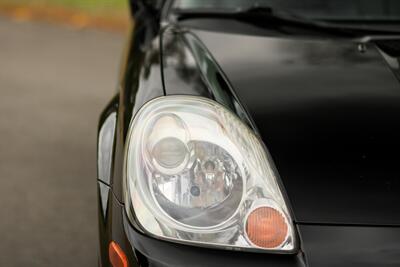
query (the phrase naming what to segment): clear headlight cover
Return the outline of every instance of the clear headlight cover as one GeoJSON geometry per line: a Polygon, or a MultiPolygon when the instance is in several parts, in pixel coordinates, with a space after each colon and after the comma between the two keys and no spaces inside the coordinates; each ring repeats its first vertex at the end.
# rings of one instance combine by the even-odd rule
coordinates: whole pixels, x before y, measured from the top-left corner
{"type": "Polygon", "coordinates": [[[125,158],[126,199],[128,216],[135,218],[145,232],[157,237],[174,241],[196,243],[201,245],[284,251],[292,251],[295,246],[294,230],[291,218],[279,187],[271,161],[263,145],[252,131],[227,109],[215,102],[205,98],[185,96],[168,96],[155,99],[144,105],[135,117],[130,127],[125,158]]]}

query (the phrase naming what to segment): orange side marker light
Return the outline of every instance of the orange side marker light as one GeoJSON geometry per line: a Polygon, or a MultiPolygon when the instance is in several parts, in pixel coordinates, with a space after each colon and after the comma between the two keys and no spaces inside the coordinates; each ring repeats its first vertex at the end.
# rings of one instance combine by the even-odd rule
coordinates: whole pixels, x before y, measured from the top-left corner
{"type": "Polygon", "coordinates": [[[288,226],[286,221],[283,215],[277,210],[271,207],[264,206],[257,208],[251,212],[248,216],[246,226],[246,232],[248,237],[251,242],[257,246],[264,248],[271,249],[276,248],[281,245],[286,239],[288,232],[288,226]]]}
{"type": "Polygon", "coordinates": [[[113,267],[129,267],[127,258],[125,254],[118,244],[116,242],[112,241],[109,246],[109,258],[110,262],[113,267]]]}

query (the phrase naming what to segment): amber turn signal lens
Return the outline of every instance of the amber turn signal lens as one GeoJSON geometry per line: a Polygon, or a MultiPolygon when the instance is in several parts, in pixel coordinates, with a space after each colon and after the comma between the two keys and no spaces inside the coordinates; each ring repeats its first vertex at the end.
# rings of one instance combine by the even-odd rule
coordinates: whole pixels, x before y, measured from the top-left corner
{"type": "Polygon", "coordinates": [[[128,262],[127,258],[125,254],[122,250],[118,244],[113,241],[111,241],[109,247],[109,258],[110,262],[113,267],[128,267],[128,262]]]}
{"type": "Polygon", "coordinates": [[[286,221],[283,215],[277,210],[273,208],[269,207],[259,207],[252,211],[248,216],[246,226],[246,232],[249,239],[253,244],[260,247],[265,248],[271,249],[279,247],[285,240],[287,236],[288,230],[288,226],[286,221]]]}

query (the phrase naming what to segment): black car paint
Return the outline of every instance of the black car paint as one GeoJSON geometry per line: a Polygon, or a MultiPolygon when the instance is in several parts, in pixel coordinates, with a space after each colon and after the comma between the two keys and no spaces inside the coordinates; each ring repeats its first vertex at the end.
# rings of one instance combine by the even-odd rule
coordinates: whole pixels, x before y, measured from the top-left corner
{"type": "Polygon", "coordinates": [[[165,95],[164,89],[161,76],[161,60],[158,35],[159,31],[158,22],[152,18],[152,13],[147,14],[145,9],[135,22],[135,27],[131,29],[128,43],[126,49],[126,53],[121,70],[121,76],[117,86],[119,86],[117,94],[107,106],[100,117],[99,129],[107,116],[113,112],[117,112],[117,117],[112,171],[109,185],[102,181],[98,181],[98,190],[99,242],[100,246],[99,251],[99,262],[100,266],[111,266],[108,257],[108,245],[111,240],[114,240],[123,248],[127,255],[131,266],[139,266],[136,257],[126,236],[123,230],[122,216],[123,208],[123,186],[122,182],[123,174],[123,168],[124,146],[127,133],[131,119],[142,105],[151,99],[165,95]]]}
{"type": "Polygon", "coordinates": [[[292,204],[297,222],[315,223],[381,225],[400,225],[400,138],[400,124],[396,121],[400,116],[400,84],[377,48],[373,43],[366,44],[366,52],[358,52],[358,44],[351,40],[338,40],[261,37],[256,37],[199,31],[197,34],[219,63],[235,89],[241,101],[248,109],[274,159],[292,204]],[[247,50],[237,53],[241,47],[246,46],[247,50]]]}
{"type": "MultiPolygon", "coordinates": [[[[366,113],[374,118],[374,111],[383,111],[386,117],[373,120],[376,124],[387,127],[390,121],[399,129],[395,122],[399,111],[396,102],[400,87],[384,61],[373,44],[368,44],[366,55],[358,53],[356,43],[293,39],[287,38],[271,40],[265,37],[207,32],[174,26],[162,30],[158,29],[159,22],[144,12],[136,17],[120,82],[120,90],[101,115],[100,126],[108,113],[118,112],[113,169],[110,185],[98,181],[99,209],[100,266],[110,266],[108,258],[108,245],[111,240],[116,241],[127,254],[130,266],[361,266],[396,266],[400,264],[400,234],[398,205],[385,207],[382,199],[369,211],[367,205],[361,201],[353,204],[348,201],[362,199],[368,191],[371,198],[388,197],[399,204],[399,194],[391,194],[391,190],[398,193],[395,165],[396,154],[394,148],[387,147],[381,148],[368,137],[368,126],[364,117],[366,113]],[[154,239],[143,234],[126,216],[123,195],[123,168],[124,146],[130,121],[140,107],[149,100],[166,94],[186,94],[202,96],[216,100],[230,109],[262,136],[276,163],[292,205],[299,236],[299,250],[291,255],[229,251],[190,246],[154,239]],[[314,90],[296,92],[290,85],[296,88],[303,82],[313,89],[320,88],[327,91],[325,79],[346,84],[353,94],[348,96],[342,87],[342,94],[348,97],[338,98],[333,94],[330,99],[314,90]],[[202,71],[195,62],[199,59],[199,55],[195,55],[194,44],[187,40],[193,36],[196,42],[203,43],[218,63],[208,72],[202,71]],[[275,61],[268,66],[271,71],[268,81],[272,86],[265,91],[265,54],[253,47],[265,42],[278,43],[275,53],[275,61]],[[351,81],[359,81],[367,73],[371,89],[375,82],[387,83],[384,89],[365,96],[351,81]],[[393,174],[390,185],[385,183],[368,172],[376,161],[393,174]],[[340,159],[342,177],[335,176],[336,180],[328,180],[323,168],[340,159]],[[254,41],[236,52],[231,46],[229,56],[223,53],[219,44],[232,45],[239,41],[245,42],[254,41]],[[360,142],[346,155],[345,137],[360,142]],[[375,157],[369,158],[371,152],[392,152],[381,161],[375,157]],[[379,71],[363,72],[360,66],[379,64],[379,71]],[[337,132],[342,139],[327,145],[321,133],[327,135],[331,141],[337,132]],[[365,182],[345,180],[351,175],[365,175],[365,182]],[[363,151],[370,142],[376,145],[367,153],[363,151]],[[354,132],[336,127],[331,123],[352,128],[354,132]],[[359,199],[354,198],[349,194],[362,192],[359,199]],[[193,57],[186,62],[182,55],[193,57]],[[108,203],[103,211],[102,200],[108,203]],[[376,81],[372,75],[377,75],[380,79],[376,81]],[[333,195],[330,188],[339,192],[333,195]],[[277,91],[281,85],[286,90],[277,91]],[[357,191],[356,186],[361,186],[362,191],[357,191]],[[210,83],[217,85],[210,90],[210,83]],[[334,109],[337,104],[342,110],[334,109]],[[294,150],[304,152],[299,155],[294,150]],[[347,202],[339,200],[342,196],[347,202]]],[[[395,146],[400,144],[391,133],[371,132],[376,135],[395,146]]],[[[204,28],[218,28],[218,21],[204,21],[204,28]]],[[[257,29],[257,35],[262,34],[262,30],[257,29]]],[[[198,21],[195,27],[202,28],[198,21]]]]}

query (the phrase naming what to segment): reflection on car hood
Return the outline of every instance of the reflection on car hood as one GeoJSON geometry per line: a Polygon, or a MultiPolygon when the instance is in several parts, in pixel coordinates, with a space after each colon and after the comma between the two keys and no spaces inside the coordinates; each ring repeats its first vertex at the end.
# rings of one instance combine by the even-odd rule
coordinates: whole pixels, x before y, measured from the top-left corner
{"type": "Polygon", "coordinates": [[[365,53],[360,52],[355,43],[342,40],[314,40],[259,37],[236,34],[225,34],[200,31],[194,32],[208,48],[227,76],[243,104],[247,107],[272,155],[292,205],[296,221],[306,223],[359,224],[384,225],[400,225],[400,84],[385,58],[374,44],[367,44],[365,53]]]}

